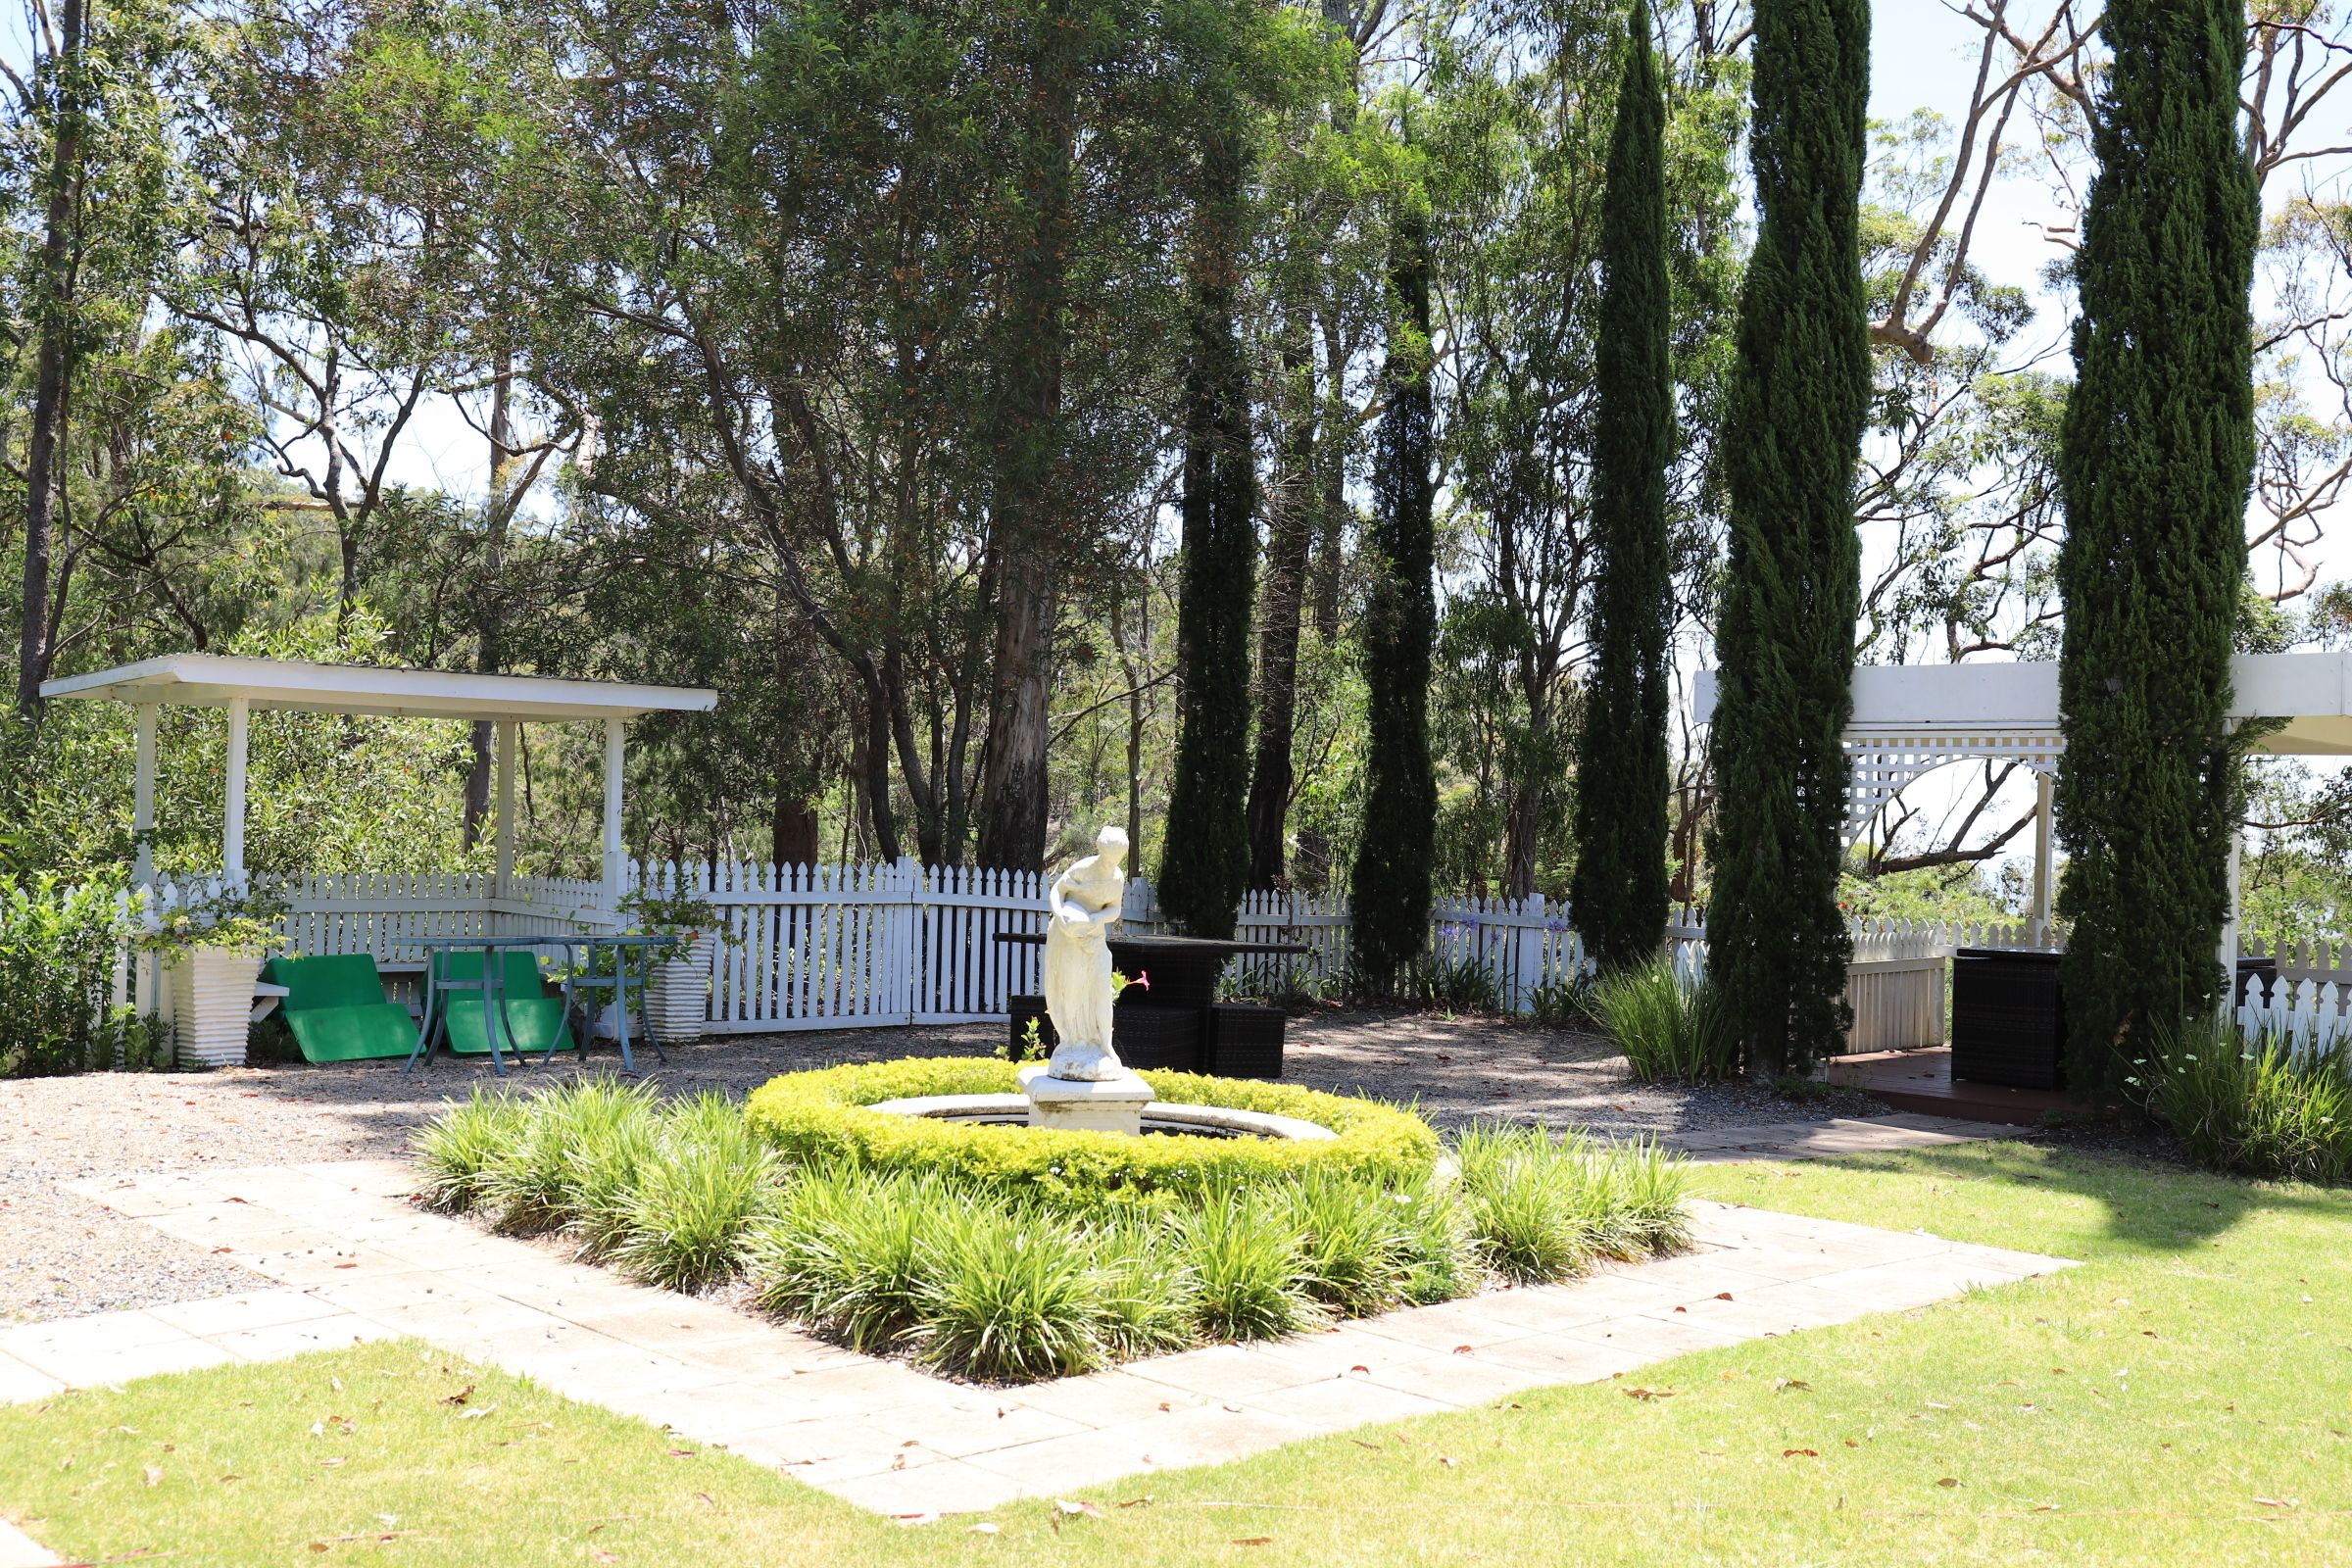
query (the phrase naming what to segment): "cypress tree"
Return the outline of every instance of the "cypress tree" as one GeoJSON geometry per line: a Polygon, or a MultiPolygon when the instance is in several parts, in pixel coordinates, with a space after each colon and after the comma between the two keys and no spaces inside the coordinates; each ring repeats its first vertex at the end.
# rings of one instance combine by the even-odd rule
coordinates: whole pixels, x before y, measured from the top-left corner
{"type": "Polygon", "coordinates": [[[1386,405],[1376,433],[1373,469],[1373,514],[1364,548],[1367,598],[1361,633],[1368,723],[1365,810],[1350,881],[1353,961],[1359,978],[1375,987],[1386,987],[1428,941],[1436,790],[1428,731],[1427,701],[1436,625],[1432,460],[1434,410],[1429,362],[1430,287],[1426,217],[1410,209],[1399,218],[1392,277],[1397,315],[1383,374],[1386,405]]]}
{"type": "Polygon", "coordinates": [[[2062,969],[2074,1088],[2088,1095],[2114,1090],[2146,1026],[2210,1008],[2222,980],[2216,951],[2229,901],[2227,866],[2236,804],[2236,758],[2229,737],[2230,661],[2246,557],[2243,521],[2255,453],[2249,295],[2259,220],[2258,190],[2236,131],[2244,23],[2237,0],[2114,0],[2101,26],[2113,58],[2091,128],[2099,169],[2088,194],[2076,269],[2081,308],[2073,344],[2078,372],[2061,426],[2059,474],[2068,527],[2058,564],[2065,615],[2059,688],[2066,742],[2055,793],[2057,826],[2071,854],[2058,908],[2075,922],[2062,969]]]}
{"type": "Polygon", "coordinates": [[[1248,877],[1250,857],[1246,809],[1250,776],[1250,639],[1256,540],[1253,518],[1256,494],[1247,368],[1235,320],[1246,157],[1239,127],[1228,124],[1207,137],[1191,264],[1190,353],[1187,373],[1181,509],[1183,547],[1178,624],[1179,726],[1157,899],[1168,917],[1189,935],[1230,938],[1248,877]]]}
{"type": "Polygon", "coordinates": [[[1638,962],[1658,950],[1667,918],[1668,675],[1665,657],[1672,609],[1665,471],[1673,458],[1674,418],[1663,156],[1664,108],[1650,41],[1647,0],[1634,0],[1608,160],[1599,252],[1604,287],[1595,366],[1597,394],[1592,459],[1593,530],[1600,563],[1592,620],[1595,653],[1577,752],[1575,919],[1588,948],[1605,968],[1638,962]]]}
{"type": "Polygon", "coordinates": [[[1708,918],[1709,963],[1751,1071],[1761,1076],[1798,1069],[1840,1047],[1849,1014],[1842,998],[1850,942],[1837,898],[1848,769],[1838,739],[1848,715],[1860,562],[1851,501],[1871,383],[1865,299],[1859,266],[1858,204],[1864,163],[1869,36],[1868,0],[1758,0],[1754,8],[1752,156],[1761,220],[1742,294],[1724,443],[1731,547],[1716,638],[1721,688],[1711,735],[1718,806],[1711,843],[1715,887],[1708,918]]]}

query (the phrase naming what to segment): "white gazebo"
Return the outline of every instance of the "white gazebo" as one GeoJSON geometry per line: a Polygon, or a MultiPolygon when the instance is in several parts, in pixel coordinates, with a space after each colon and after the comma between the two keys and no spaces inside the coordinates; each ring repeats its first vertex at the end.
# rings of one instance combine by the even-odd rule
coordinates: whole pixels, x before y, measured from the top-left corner
{"type": "Polygon", "coordinates": [[[45,700],[106,699],[130,704],[136,714],[133,817],[137,845],[136,883],[153,884],[152,850],[158,709],[166,704],[225,709],[228,728],[221,860],[224,877],[240,882],[245,876],[246,777],[249,714],[258,710],[447,718],[495,724],[495,868],[488,891],[493,907],[514,894],[514,793],[520,724],[525,721],[601,721],[604,726],[602,909],[610,915],[623,891],[626,865],[622,827],[625,724],[651,711],[710,711],[717,701],[712,690],[600,681],[348,665],[204,654],[180,654],[47,682],[41,688],[45,700]]]}
{"type": "MultiPolygon", "coordinates": [[[[1852,766],[1845,830],[1849,841],[1863,832],[1897,793],[1927,773],[1949,762],[1987,759],[2018,761],[2035,774],[2037,794],[2033,920],[2041,931],[2049,924],[2052,868],[2051,786],[2065,743],[2060,721],[2058,666],[2050,662],[1984,662],[1952,664],[1860,667],[1852,679],[1853,713],[1841,737],[1852,766]]],[[[2274,755],[2352,757],[2352,652],[2240,655],[2232,660],[2231,722],[2273,721],[2251,749],[2274,755]]],[[[1694,695],[1695,719],[1709,722],[1718,697],[1717,674],[1700,672],[1694,695]]],[[[2232,913],[2221,944],[2225,965],[2233,963],[2239,943],[2234,903],[2238,845],[2233,835],[2231,857],[2232,913]]]]}

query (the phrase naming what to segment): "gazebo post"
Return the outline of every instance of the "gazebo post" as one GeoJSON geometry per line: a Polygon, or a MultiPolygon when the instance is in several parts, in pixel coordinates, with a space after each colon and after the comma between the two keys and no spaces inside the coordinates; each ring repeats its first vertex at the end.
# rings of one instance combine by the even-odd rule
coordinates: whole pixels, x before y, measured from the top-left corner
{"type": "Polygon", "coordinates": [[[2236,1000],[2236,971],[2239,953],[2242,830],[2232,821],[2230,830],[2227,869],[2228,906],[2217,955],[2223,977],[2223,1016],[2227,1018],[2234,1015],[2236,1000]]]}
{"type": "Polygon", "coordinates": [[[157,757],[158,704],[143,702],[134,705],[135,724],[133,811],[134,857],[134,885],[143,889],[152,885],[154,878],[153,831],[154,827],[154,792],[157,757]]]}
{"type": "Polygon", "coordinates": [[[2048,773],[2035,770],[2036,790],[2033,893],[2033,916],[2037,940],[2047,941],[2052,918],[2053,856],[2053,781],[2048,773]]]}
{"type": "Polygon", "coordinates": [[[242,693],[231,697],[227,704],[227,745],[222,858],[225,877],[233,884],[243,884],[245,865],[246,790],[250,698],[242,693]]]}
{"type": "Polygon", "coordinates": [[[497,747],[495,784],[495,865],[492,897],[503,902],[511,897],[514,862],[514,778],[519,740],[519,720],[502,719],[497,724],[497,747]]]}
{"type": "Polygon", "coordinates": [[[617,716],[607,718],[604,774],[604,891],[607,910],[617,918],[625,868],[622,830],[624,741],[624,721],[617,716]]]}

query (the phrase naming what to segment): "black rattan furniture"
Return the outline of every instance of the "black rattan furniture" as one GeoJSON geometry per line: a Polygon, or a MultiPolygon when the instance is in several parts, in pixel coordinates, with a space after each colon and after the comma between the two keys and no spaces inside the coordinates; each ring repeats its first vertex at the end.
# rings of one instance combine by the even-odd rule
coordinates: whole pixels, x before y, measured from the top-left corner
{"type": "Polygon", "coordinates": [[[1247,1004],[1218,1004],[1210,1006],[1205,1071],[1221,1077],[1278,1080],[1282,1077],[1286,1018],[1280,1008],[1247,1004]]]}
{"type": "Polygon", "coordinates": [[[2059,954],[2044,951],[1964,948],[1955,950],[1952,965],[1951,1077],[2015,1088],[2063,1089],[2064,1008],[2059,984],[2059,954]]]}
{"type": "MultiPolygon", "coordinates": [[[[1278,1009],[1216,1003],[1217,980],[1227,960],[1240,954],[1300,955],[1310,951],[1298,945],[1220,941],[1191,938],[1111,936],[1107,943],[1114,967],[1131,981],[1116,1001],[1112,1048],[1129,1067],[1206,1071],[1225,1076],[1279,1078],[1282,1064],[1284,1016],[1278,1009]],[[1232,1037],[1227,1047],[1218,1046],[1221,1026],[1232,1037]],[[1230,1027],[1221,1022],[1227,1013],[1235,1015],[1230,1027]]],[[[1023,1053],[1030,1019],[1037,1019],[1048,1052],[1058,1042],[1040,996],[1019,994],[1008,999],[1008,1030],[1016,1058],[1023,1053]]],[[[1043,945],[1043,933],[1001,933],[996,940],[1015,945],[1043,945]]]]}

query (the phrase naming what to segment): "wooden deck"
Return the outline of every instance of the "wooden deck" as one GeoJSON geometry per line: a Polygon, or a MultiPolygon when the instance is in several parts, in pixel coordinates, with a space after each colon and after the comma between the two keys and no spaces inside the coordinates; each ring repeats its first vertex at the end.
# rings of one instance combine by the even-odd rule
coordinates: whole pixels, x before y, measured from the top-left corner
{"type": "Polygon", "coordinates": [[[2065,1092],[2011,1088],[1952,1078],[1948,1047],[1875,1053],[1830,1058],[1826,1065],[1829,1082],[1863,1089],[1898,1109],[1953,1118],[2016,1125],[2036,1125],[2047,1111],[2068,1109],[2072,1103],[2065,1092]]]}

